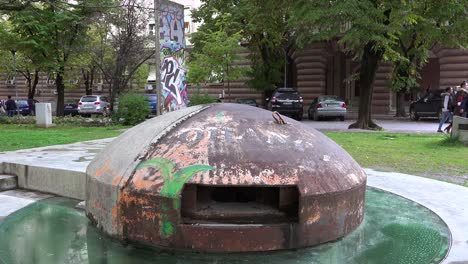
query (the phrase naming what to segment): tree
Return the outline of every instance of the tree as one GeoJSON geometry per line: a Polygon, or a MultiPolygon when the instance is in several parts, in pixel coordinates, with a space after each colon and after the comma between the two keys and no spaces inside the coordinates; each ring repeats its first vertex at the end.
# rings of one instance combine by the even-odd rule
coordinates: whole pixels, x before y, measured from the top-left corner
{"type": "Polygon", "coordinates": [[[395,92],[397,96],[396,107],[396,116],[406,116],[404,105],[404,94],[410,92],[418,87],[417,79],[421,77],[419,73],[422,67],[426,64],[430,49],[437,44],[442,44],[449,47],[455,47],[466,46],[467,38],[465,31],[467,25],[466,12],[466,5],[468,1],[461,3],[458,1],[449,1],[445,2],[435,1],[414,1],[406,5],[407,11],[413,14],[412,19],[407,22],[400,33],[397,37],[397,50],[400,55],[399,59],[396,61],[391,82],[391,90],[395,92]]]}
{"type": "Polygon", "coordinates": [[[410,32],[405,32],[397,39],[400,46],[398,51],[403,57],[395,63],[390,86],[391,91],[396,92],[396,117],[407,117],[404,105],[404,98],[405,94],[417,89],[418,85],[417,81],[420,77],[419,72],[427,58],[427,47],[423,45],[430,45],[427,43],[418,41],[417,38],[418,34],[415,28],[411,28],[412,34],[407,34],[410,32]]]}
{"type": "Polygon", "coordinates": [[[359,75],[360,83],[360,98],[358,120],[349,128],[376,129],[380,128],[371,119],[372,86],[379,61],[386,61],[397,62],[397,71],[402,77],[415,78],[410,73],[403,77],[404,72],[411,73],[413,63],[417,64],[421,54],[409,50],[407,46],[400,48],[407,38],[408,28],[419,24],[424,20],[427,31],[416,30],[418,36],[416,44],[423,43],[423,45],[414,46],[421,52],[427,52],[429,48],[436,41],[448,44],[466,46],[466,36],[456,36],[466,24],[466,11],[467,1],[450,0],[441,2],[436,0],[424,1],[404,1],[390,0],[384,1],[368,0],[338,1],[316,0],[300,0],[295,3],[291,17],[290,26],[295,35],[297,42],[302,46],[314,41],[338,39],[346,51],[360,58],[361,67],[359,75]],[[446,41],[447,38],[456,40],[446,41]]]}
{"type": "Polygon", "coordinates": [[[9,62],[15,60],[16,62],[15,68],[13,68],[13,64],[8,63],[0,65],[0,69],[16,76],[15,71],[23,76],[27,82],[28,93],[27,98],[33,100],[36,93],[36,88],[39,81],[40,66],[38,62],[32,57],[30,53],[28,55],[28,50],[23,49],[19,49],[18,42],[19,44],[18,36],[11,32],[11,25],[6,21],[1,21],[0,26],[0,56],[3,61],[9,62]]]}
{"type": "Polygon", "coordinates": [[[4,1],[1,1],[0,4],[0,11],[20,11],[25,9],[31,5],[31,4],[37,2],[41,2],[38,0],[28,0],[24,1],[18,0],[8,0],[4,1]]]}
{"type": "Polygon", "coordinates": [[[230,87],[230,81],[238,80],[246,75],[247,69],[235,63],[243,59],[238,53],[242,48],[240,45],[242,31],[232,33],[230,36],[225,29],[227,25],[226,21],[229,16],[228,14],[223,14],[225,19],[218,21],[219,26],[216,31],[209,29],[206,31],[199,31],[194,33],[200,41],[198,42],[201,47],[191,53],[188,65],[189,72],[188,81],[199,84],[200,82],[207,81],[227,82],[228,93],[228,97],[231,98],[230,87]]]}
{"type": "Polygon", "coordinates": [[[100,48],[96,55],[101,61],[95,61],[109,87],[110,107],[113,112],[116,97],[128,88],[128,84],[138,69],[154,55],[155,50],[148,48],[149,38],[145,33],[149,17],[148,9],[140,7],[144,6],[144,0],[122,0],[120,3],[121,8],[112,9],[112,12],[104,13],[102,17],[98,20],[101,43],[100,48]]]}
{"type": "Polygon", "coordinates": [[[295,29],[296,42],[302,47],[314,41],[335,40],[340,37],[339,43],[345,48],[345,52],[349,52],[360,58],[361,67],[359,75],[360,83],[360,98],[358,118],[357,122],[351,125],[350,128],[374,129],[379,127],[371,120],[371,106],[373,87],[372,87],[378,64],[384,57],[393,56],[391,47],[394,41],[393,37],[399,29],[398,25],[405,17],[394,17],[391,13],[393,7],[389,1],[374,1],[370,0],[362,1],[335,1],[317,0],[311,1],[301,0],[295,3],[293,11],[295,15],[290,21],[290,26],[295,29]]]}
{"type": "Polygon", "coordinates": [[[8,20],[12,26],[12,33],[18,36],[17,47],[29,54],[31,59],[38,62],[39,66],[55,76],[55,81],[57,96],[57,106],[56,110],[57,116],[63,116],[64,104],[64,93],[65,87],[64,78],[66,69],[72,57],[81,51],[81,44],[86,41],[86,30],[90,21],[88,18],[92,16],[97,9],[93,8],[88,8],[89,5],[95,5],[101,1],[76,1],[77,5],[71,5],[64,1],[51,0],[38,3],[28,4],[25,8],[20,11],[9,12],[8,20]]]}
{"type": "MultiPolygon", "coordinates": [[[[279,86],[283,86],[284,78],[283,72],[285,63],[285,57],[291,47],[287,30],[287,15],[289,10],[290,2],[285,0],[240,0],[218,1],[209,1],[205,0],[198,10],[194,11],[192,15],[195,22],[203,22],[198,31],[201,32],[218,32],[222,26],[226,36],[232,36],[237,33],[241,34],[243,42],[250,52],[249,58],[251,62],[251,66],[248,75],[250,79],[247,83],[253,88],[262,92],[265,97],[270,96],[273,91],[279,86]],[[219,23],[225,19],[225,23],[219,23]]],[[[200,53],[207,36],[202,34],[193,36],[192,41],[194,44],[194,52],[200,53]]]]}

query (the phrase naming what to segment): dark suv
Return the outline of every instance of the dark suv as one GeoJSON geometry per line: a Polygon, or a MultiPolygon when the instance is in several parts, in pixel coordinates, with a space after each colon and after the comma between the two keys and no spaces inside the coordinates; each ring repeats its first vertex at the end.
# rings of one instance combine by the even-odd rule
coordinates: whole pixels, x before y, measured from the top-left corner
{"type": "Polygon", "coordinates": [[[444,93],[444,90],[433,90],[428,92],[425,96],[410,104],[410,116],[411,120],[416,121],[421,117],[436,117],[440,120],[442,113],[443,103],[443,99],[441,96],[442,93],[444,93]]]}
{"type": "Polygon", "coordinates": [[[269,106],[270,111],[276,111],[281,114],[290,116],[294,118],[299,121],[302,120],[303,114],[303,99],[297,90],[293,88],[278,88],[273,94],[270,101],[269,106]]]}

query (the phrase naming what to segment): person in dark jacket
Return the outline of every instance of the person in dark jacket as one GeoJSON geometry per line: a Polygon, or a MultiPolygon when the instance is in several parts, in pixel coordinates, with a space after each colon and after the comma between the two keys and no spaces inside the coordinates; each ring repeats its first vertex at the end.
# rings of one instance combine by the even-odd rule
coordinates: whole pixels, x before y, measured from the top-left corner
{"type": "Polygon", "coordinates": [[[468,91],[466,90],[464,90],[463,94],[463,98],[460,105],[460,113],[462,117],[468,117],[468,91]]]}
{"type": "Polygon", "coordinates": [[[13,117],[17,109],[17,106],[14,100],[10,98],[12,97],[10,96],[8,96],[8,99],[5,104],[6,108],[7,114],[9,117],[13,117]]]}

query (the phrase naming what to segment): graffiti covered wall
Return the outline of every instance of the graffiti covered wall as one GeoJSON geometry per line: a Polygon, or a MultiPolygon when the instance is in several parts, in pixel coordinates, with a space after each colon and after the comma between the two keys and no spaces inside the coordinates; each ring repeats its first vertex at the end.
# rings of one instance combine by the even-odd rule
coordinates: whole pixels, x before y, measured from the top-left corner
{"type": "Polygon", "coordinates": [[[186,47],[184,29],[184,6],[168,1],[162,1],[160,10],[160,21],[159,25],[161,61],[161,82],[162,92],[164,99],[164,111],[173,111],[185,107],[188,101],[186,85],[185,52],[186,47]]]}

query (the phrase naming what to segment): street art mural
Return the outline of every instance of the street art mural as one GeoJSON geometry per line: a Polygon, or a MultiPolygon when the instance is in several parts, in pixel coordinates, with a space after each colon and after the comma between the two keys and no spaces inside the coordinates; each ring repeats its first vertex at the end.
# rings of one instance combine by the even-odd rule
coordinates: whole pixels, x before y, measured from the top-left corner
{"type": "Polygon", "coordinates": [[[160,49],[162,61],[161,62],[161,72],[160,70],[161,80],[162,94],[164,98],[164,111],[173,111],[187,106],[188,98],[186,87],[185,52],[184,15],[184,11],[183,6],[169,1],[164,1],[161,5],[159,35],[160,33],[160,49]]]}

